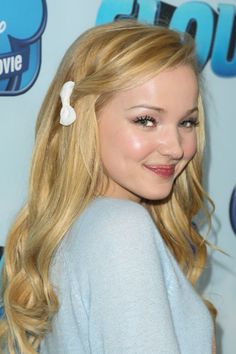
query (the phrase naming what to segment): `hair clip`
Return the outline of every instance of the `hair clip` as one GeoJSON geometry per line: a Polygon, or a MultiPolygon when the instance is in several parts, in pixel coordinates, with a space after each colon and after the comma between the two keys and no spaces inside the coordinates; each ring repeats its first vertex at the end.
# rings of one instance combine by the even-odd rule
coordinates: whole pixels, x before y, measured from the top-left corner
{"type": "Polygon", "coordinates": [[[67,126],[73,123],[76,119],[76,113],[74,109],[70,104],[70,97],[72,93],[75,83],[72,81],[69,81],[65,82],[60,92],[61,101],[62,103],[62,107],[60,113],[60,124],[67,126]]]}

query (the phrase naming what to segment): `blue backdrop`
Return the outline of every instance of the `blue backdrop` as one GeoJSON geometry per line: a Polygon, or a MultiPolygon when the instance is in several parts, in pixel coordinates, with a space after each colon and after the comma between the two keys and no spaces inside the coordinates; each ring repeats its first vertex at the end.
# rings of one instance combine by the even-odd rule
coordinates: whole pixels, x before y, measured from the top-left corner
{"type": "Polygon", "coordinates": [[[236,146],[235,138],[236,124],[234,104],[236,84],[236,33],[234,25],[236,9],[236,0],[220,2],[214,0],[204,1],[183,1],[171,0],[167,2],[155,0],[74,0],[66,2],[39,0],[2,0],[0,10],[0,116],[1,123],[0,136],[0,164],[1,168],[0,179],[0,244],[4,245],[5,239],[10,226],[17,212],[24,202],[28,185],[28,176],[34,137],[35,122],[40,105],[61,58],[69,45],[80,33],[93,25],[110,21],[117,17],[130,17],[156,24],[164,23],[171,28],[189,31],[195,35],[199,59],[203,70],[204,83],[206,96],[208,137],[207,154],[205,161],[206,178],[205,185],[216,206],[212,232],[207,236],[209,240],[225,250],[230,256],[209,250],[211,255],[207,269],[199,285],[204,291],[206,297],[213,301],[219,312],[217,330],[219,354],[231,354],[235,352],[236,344],[235,330],[236,326],[236,237],[236,195],[233,191],[236,183],[236,160],[235,156],[236,146]]]}

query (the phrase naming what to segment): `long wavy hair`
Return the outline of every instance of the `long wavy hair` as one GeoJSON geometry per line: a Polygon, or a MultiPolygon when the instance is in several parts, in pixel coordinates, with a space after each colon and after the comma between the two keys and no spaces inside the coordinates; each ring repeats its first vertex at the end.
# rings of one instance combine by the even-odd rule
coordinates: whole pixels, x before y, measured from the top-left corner
{"type": "MultiPolygon", "coordinates": [[[[50,264],[60,243],[70,227],[95,196],[104,194],[107,186],[107,180],[104,176],[100,154],[97,114],[113,95],[119,91],[135,87],[166,69],[188,64],[199,78],[199,72],[195,54],[194,42],[188,34],[181,34],[163,27],[122,20],[90,29],[79,37],[67,51],[50,86],[40,111],[36,125],[36,136],[31,168],[28,197],[25,205],[19,213],[8,235],[5,248],[5,263],[3,273],[3,287],[2,296],[5,314],[0,323],[0,335],[2,346],[7,347],[10,354],[15,353],[16,349],[25,354],[35,353],[41,341],[50,328],[52,318],[59,308],[58,299],[50,281],[50,264]],[[74,107],[79,118],[70,126],[66,127],[59,124],[59,117],[61,106],[59,94],[62,86],[68,80],[74,81],[75,85],[71,98],[71,103],[74,107]]],[[[191,283],[195,285],[205,265],[207,253],[206,248],[208,241],[201,236],[192,223],[193,217],[204,207],[207,196],[202,186],[202,163],[204,144],[204,115],[202,102],[199,94],[199,124],[196,128],[197,134],[197,151],[193,158],[175,182],[171,193],[166,199],[159,201],[142,201],[150,213],[168,247],[191,283]]],[[[214,316],[215,312],[213,305],[206,303],[214,316]]]]}

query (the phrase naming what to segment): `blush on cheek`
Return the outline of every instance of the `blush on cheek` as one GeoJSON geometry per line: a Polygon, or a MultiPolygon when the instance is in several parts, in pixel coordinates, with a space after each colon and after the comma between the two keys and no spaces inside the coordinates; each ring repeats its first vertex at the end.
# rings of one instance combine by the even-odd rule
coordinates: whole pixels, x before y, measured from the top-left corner
{"type": "Polygon", "coordinates": [[[194,138],[189,141],[188,141],[185,143],[184,152],[185,159],[190,160],[192,159],[195,154],[197,150],[197,143],[196,136],[195,134],[194,138]]]}
{"type": "Polygon", "coordinates": [[[196,152],[196,148],[194,146],[193,148],[188,150],[186,153],[185,158],[189,160],[191,160],[194,156],[196,152]]]}
{"type": "Polygon", "coordinates": [[[127,138],[122,140],[124,141],[121,141],[121,146],[122,150],[125,150],[126,154],[133,158],[136,161],[144,159],[145,157],[153,151],[153,147],[150,141],[145,141],[147,140],[135,135],[130,134],[125,137],[127,138]]]}

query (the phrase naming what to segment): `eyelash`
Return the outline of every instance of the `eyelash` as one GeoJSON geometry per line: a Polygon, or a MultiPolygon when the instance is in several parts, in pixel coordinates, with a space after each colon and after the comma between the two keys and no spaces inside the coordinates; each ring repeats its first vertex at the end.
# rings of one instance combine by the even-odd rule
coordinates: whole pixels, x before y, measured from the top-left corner
{"type": "Polygon", "coordinates": [[[188,118],[190,119],[186,119],[181,122],[180,121],[180,126],[185,128],[187,129],[191,129],[189,128],[195,127],[199,125],[199,122],[197,118],[188,118]],[[190,122],[190,126],[186,126],[186,124],[189,124],[190,122]]]}
{"type": "MultiPolygon", "coordinates": [[[[145,123],[150,122],[154,124],[155,126],[157,123],[157,121],[152,117],[148,115],[144,115],[146,116],[141,116],[136,118],[134,122],[135,123],[143,126],[144,127],[149,127],[147,128],[151,127],[147,125],[142,124],[145,123]]],[[[197,118],[189,118],[184,120],[179,123],[181,127],[188,129],[195,127],[199,125],[199,120],[198,122],[197,118]],[[186,126],[186,125],[190,123],[190,126],[186,126]]],[[[153,125],[151,126],[152,128],[153,126],[153,125]]]]}
{"type": "Polygon", "coordinates": [[[146,116],[141,116],[136,118],[134,122],[134,123],[139,124],[145,127],[151,127],[143,124],[142,123],[150,122],[154,124],[155,123],[156,125],[156,120],[152,117],[148,115],[144,115],[146,116]]]}

